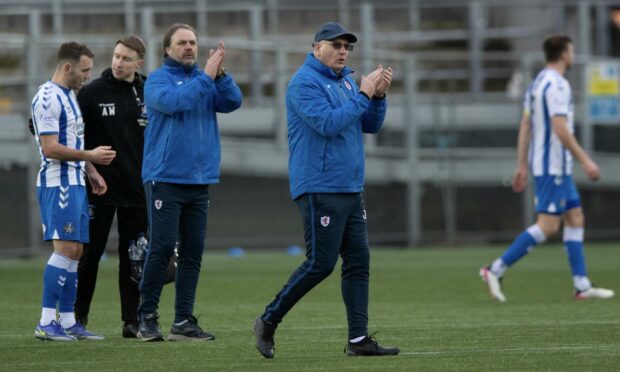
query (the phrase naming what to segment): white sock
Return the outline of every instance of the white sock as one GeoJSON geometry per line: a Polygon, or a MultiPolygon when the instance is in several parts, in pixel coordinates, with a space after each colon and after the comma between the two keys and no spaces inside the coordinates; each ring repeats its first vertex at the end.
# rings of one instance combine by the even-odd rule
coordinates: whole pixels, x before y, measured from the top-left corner
{"type": "Polygon", "coordinates": [[[535,240],[537,244],[540,244],[546,241],[546,237],[544,234],[543,230],[536,224],[534,224],[526,229],[526,230],[530,235],[535,240]]]}
{"type": "Polygon", "coordinates": [[[56,313],[56,309],[52,308],[47,308],[43,307],[42,310],[41,318],[39,324],[43,326],[49,325],[52,321],[56,321],[57,319],[56,313]]]}
{"type": "Polygon", "coordinates": [[[357,337],[349,340],[350,343],[356,343],[361,341],[367,336],[359,336],[361,337],[357,337]]]}
{"type": "Polygon", "coordinates": [[[59,313],[59,322],[61,326],[65,329],[71,328],[76,323],[75,316],[74,312],[65,312],[67,313],[61,312],[63,313],[59,313]]]}
{"type": "Polygon", "coordinates": [[[504,274],[508,267],[505,264],[500,258],[497,258],[492,264],[490,268],[490,271],[499,278],[501,278],[504,274]]]}
{"type": "Polygon", "coordinates": [[[575,289],[579,291],[584,291],[588,289],[592,286],[590,281],[588,277],[584,276],[574,276],[573,279],[575,289]]]}

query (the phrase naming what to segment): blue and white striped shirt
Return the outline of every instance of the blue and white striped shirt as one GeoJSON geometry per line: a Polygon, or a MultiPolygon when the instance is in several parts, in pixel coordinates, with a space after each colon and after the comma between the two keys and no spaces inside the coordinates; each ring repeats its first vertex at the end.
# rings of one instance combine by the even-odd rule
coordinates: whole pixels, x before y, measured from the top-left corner
{"type": "Polygon", "coordinates": [[[546,176],[550,175],[557,176],[572,175],[573,159],[571,154],[563,145],[553,129],[551,120],[553,116],[566,116],[570,133],[574,133],[573,110],[573,103],[571,97],[571,88],[569,82],[558,72],[549,68],[545,68],[539,73],[525,93],[524,106],[524,113],[529,114],[532,134],[529,150],[529,158],[532,176],[546,176]]]}
{"type": "Polygon", "coordinates": [[[49,81],[39,87],[39,90],[33,99],[31,109],[32,117],[35,130],[35,136],[41,158],[41,165],[37,180],[37,187],[52,187],[72,185],[85,185],[84,174],[85,161],[63,161],[47,158],[42,151],[40,136],[54,134],[58,135],[58,142],[66,147],[78,150],[84,150],[84,125],[81,112],[74,93],[71,89],[63,87],[51,81],[49,81]]]}

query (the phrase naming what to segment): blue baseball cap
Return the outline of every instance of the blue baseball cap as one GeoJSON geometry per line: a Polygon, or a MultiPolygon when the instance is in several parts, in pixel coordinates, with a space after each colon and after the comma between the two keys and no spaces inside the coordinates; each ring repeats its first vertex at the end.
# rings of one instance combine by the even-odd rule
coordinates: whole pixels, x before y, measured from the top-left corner
{"type": "Polygon", "coordinates": [[[354,43],[357,41],[357,37],[353,34],[348,32],[343,26],[336,22],[329,22],[322,25],[317,31],[315,35],[314,42],[318,42],[324,40],[333,40],[337,38],[342,38],[347,40],[352,43],[354,43]]]}

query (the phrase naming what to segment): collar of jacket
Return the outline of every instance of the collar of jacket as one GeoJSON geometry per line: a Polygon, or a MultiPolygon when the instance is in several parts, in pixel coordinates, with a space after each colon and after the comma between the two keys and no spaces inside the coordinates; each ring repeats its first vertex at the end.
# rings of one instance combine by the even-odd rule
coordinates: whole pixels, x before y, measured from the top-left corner
{"type": "Polygon", "coordinates": [[[187,75],[198,69],[197,65],[195,64],[194,64],[190,66],[186,66],[180,63],[168,56],[164,58],[164,64],[169,67],[176,69],[180,69],[184,71],[187,75]]]}
{"type": "Polygon", "coordinates": [[[353,70],[345,66],[342,71],[338,74],[328,67],[315,57],[311,51],[307,56],[305,63],[312,68],[323,75],[336,80],[340,79],[354,72],[353,70]]]}
{"type": "Polygon", "coordinates": [[[109,67],[102,71],[101,76],[102,78],[118,84],[125,85],[130,85],[128,86],[134,85],[139,86],[143,85],[145,80],[146,80],[146,76],[142,75],[137,72],[135,72],[134,82],[128,82],[123,80],[119,80],[114,77],[112,71],[111,67],[109,67]]]}

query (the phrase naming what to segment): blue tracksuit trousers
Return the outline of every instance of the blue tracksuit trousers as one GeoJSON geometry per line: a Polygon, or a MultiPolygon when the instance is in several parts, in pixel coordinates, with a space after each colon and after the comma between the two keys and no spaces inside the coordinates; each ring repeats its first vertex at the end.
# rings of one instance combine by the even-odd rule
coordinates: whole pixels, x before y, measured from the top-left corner
{"type": "Polygon", "coordinates": [[[350,339],[367,335],[368,314],[369,268],[369,251],[367,234],[366,213],[361,193],[345,193],[335,194],[317,193],[303,195],[296,200],[303,220],[306,246],[306,259],[293,273],[286,284],[276,296],[273,302],[266,307],[262,320],[279,323],[287,313],[302,297],[330,274],[333,270],[340,254],[343,260],[341,278],[341,290],[346,309],[350,339]]]}
{"type": "Polygon", "coordinates": [[[140,316],[156,312],[165,280],[169,261],[174,251],[175,243],[181,235],[181,248],[178,259],[175,286],[176,293],[175,302],[175,322],[180,322],[186,319],[192,314],[206,236],[208,204],[208,185],[191,185],[154,182],[147,182],[145,186],[148,218],[149,246],[143,274],[143,278],[140,284],[141,302],[139,310],[140,316]]]}

